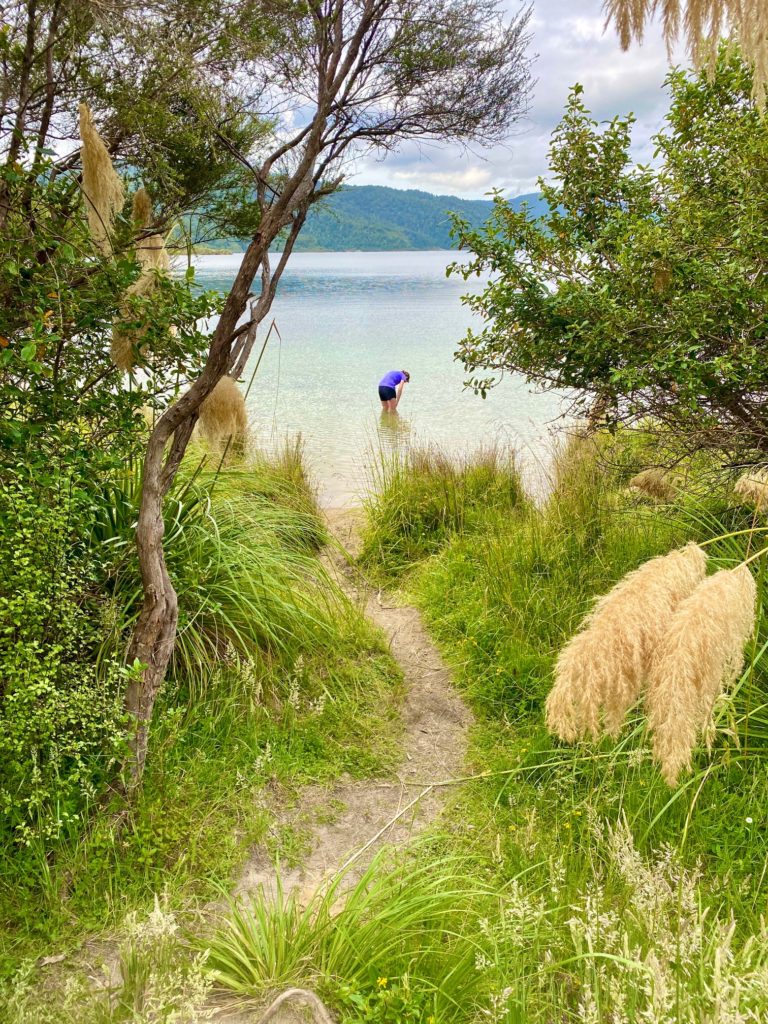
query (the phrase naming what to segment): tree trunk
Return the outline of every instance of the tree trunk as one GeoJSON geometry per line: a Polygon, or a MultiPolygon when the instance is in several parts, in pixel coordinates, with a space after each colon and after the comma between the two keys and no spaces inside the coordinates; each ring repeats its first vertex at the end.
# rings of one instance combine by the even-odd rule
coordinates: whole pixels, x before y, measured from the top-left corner
{"type": "MultiPolygon", "coordinates": [[[[268,259],[269,247],[285,222],[285,210],[275,216],[271,210],[264,218],[262,229],[248,247],[211,340],[207,361],[199,377],[181,397],[171,404],[155,425],[149,440],[143,471],[142,495],[136,533],[136,540],[143,591],[143,605],[129,644],[126,660],[129,666],[139,665],[126,690],[125,708],[133,720],[128,736],[129,756],[125,765],[124,789],[131,798],[140,786],[146,760],[149,730],[155,701],[164,679],[173,652],[178,618],[178,598],[167,570],[163,545],[164,533],[163,502],[174,480],[196,422],[201,404],[231,367],[241,350],[233,347],[244,330],[236,326],[246,307],[251,285],[258,270],[268,259]]],[[[309,200],[302,178],[289,183],[298,210],[294,213],[286,249],[274,275],[267,273],[249,334],[268,314],[280,276],[306,216],[309,200]]]]}

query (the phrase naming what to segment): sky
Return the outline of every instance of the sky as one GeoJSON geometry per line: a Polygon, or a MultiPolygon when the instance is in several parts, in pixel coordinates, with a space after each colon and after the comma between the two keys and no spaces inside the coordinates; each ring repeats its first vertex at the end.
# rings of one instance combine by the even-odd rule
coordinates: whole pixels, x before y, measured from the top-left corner
{"type": "MultiPolygon", "coordinates": [[[[601,0],[533,0],[533,15],[529,25],[529,54],[536,57],[531,71],[534,81],[528,115],[513,127],[508,141],[489,150],[468,152],[455,145],[406,146],[382,160],[372,159],[361,161],[349,183],[385,185],[402,189],[413,188],[470,198],[481,198],[492,188],[502,188],[509,196],[537,191],[536,177],[546,175],[549,138],[563,111],[570,87],[578,81],[584,86],[584,101],[598,121],[633,111],[637,119],[633,135],[635,156],[640,162],[652,159],[652,136],[660,126],[669,103],[662,87],[670,64],[658,26],[650,24],[642,45],[635,44],[624,53],[611,26],[605,32],[601,0]]],[[[505,6],[510,13],[520,9],[518,0],[507,0],[505,6]]]]}

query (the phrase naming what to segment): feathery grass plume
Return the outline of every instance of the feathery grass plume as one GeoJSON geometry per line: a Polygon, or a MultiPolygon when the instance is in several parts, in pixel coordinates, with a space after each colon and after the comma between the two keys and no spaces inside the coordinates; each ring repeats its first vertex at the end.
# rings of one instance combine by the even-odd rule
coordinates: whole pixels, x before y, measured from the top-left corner
{"type": "Polygon", "coordinates": [[[135,228],[144,229],[148,227],[152,218],[152,207],[149,195],[144,187],[140,187],[134,194],[132,202],[132,221],[135,228]]]}
{"type": "Polygon", "coordinates": [[[201,432],[211,444],[225,443],[231,436],[234,440],[241,439],[246,434],[248,424],[244,396],[233,377],[225,376],[220,380],[201,406],[199,419],[201,432]]]}
{"type": "Polygon", "coordinates": [[[657,500],[669,502],[673,500],[678,490],[674,480],[669,472],[657,467],[650,467],[637,474],[630,480],[628,485],[630,489],[646,495],[657,500]]]}
{"type": "Polygon", "coordinates": [[[555,682],[546,702],[546,720],[548,729],[565,741],[571,742],[588,735],[597,739],[602,731],[613,736],[618,734],[627,711],[638,698],[648,675],[654,650],[664,634],[678,605],[693,592],[705,575],[706,555],[698,545],[692,543],[650,560],[620,580],[610,592],[599,599],[577,633],[561,652],[556,665],[555,682]]]}
{"type": "MultiPolygon", "coordinates": [[[[170,262],[163,236],[157,232],[150,235],[137,238],[134,247],[137,258],[144,271],[155,269],[166,273],[170,268],[170,262]]],[[[132,217],[134,227],[139,233],[150,226],[152,219],[152,207],[150,197],[144,188],[140,187],[133,196],[132,217]]]]}
{"type": "Polygon", "coordinates": [[[734,487],[734,493],[755,506],[757,510],[761,510],[768,506],[768,466],[750,470],[739,477],[734,487]]]}
{"type": "Polygon", "coordinates": [[[95,128],[90,109],[82,102],[79,107],[82,171],[82,186],[90,232],[98,248],[107,256],[112,252],[110,237],[115,218],[122,209],[124,198],[123,182],[115,170],[107,148],[95,128]]]}
{"type": "Polygon", "coordinates": [[[678,36],[682,24],[689,54],[698,67],[708,61],[711,66],[715,58],[718,40],[730,29],[731,38],[738,43],[746,59],[753,67],[753,94],[759,106],[764,106],[768,89],[768,5],[762,0],[603,0],[608,23],[613,22],[623,49],[627,50],[633,39],[642,43],[646,23],[657,11],[661,12],[664,37],[670,51],[678,36]]]}
{"type": "Polygon", "coordinates": [[[131,370],[134,364],[134,346],[139,342],[146,332],[146,328],[128,326],[132,314],[129,309],[126,300],[132,297],[144,298],[150,295],[155,285],[155,279],[153,274],[149,272],[143,272],[135,282],[125,291],[121,309],[121,320],[113,324],[110,351],[112,361],[120,370],[127,372],[131,370]]]}
{"type": "Polygon", "coordinates": [[[676,785],[681,770],[689,768],[695,743],[710,721],[714,703],[721,691],[736,679],[743,665],[745,644],[755,627],[756,585],[748,566],[743,565],[733,570],[722,570],[707,578],[680,604],[671,621],[653,661],[646,698],[648,719],[653,736],[653,752],[669,785],[676,785]]]}
{"type": "MultiPolygon", "coordinates": [[[[134,246],[137,259],[142,269],[139,278],[125,291],[124,300],[132,296],[147,297],[152,293],[157,282],[156,272],[167,273],[171,266],[162,235],[154,233],[136,239],[134,246]]],[[[111,357],[116,366],[125,372],[130,371],[134,364],[135,346],[146,332],[143,328],[129,328],[123,325],[130,319],[130,312],[125,301],[123,301],[120,320],[113,325],[111,344],[111,357]]],[[[132,206],[132,219],[135,230],[139,233],[148,227],[152,219],[151,199],[142,186],[134,194],[132,206]]]]}

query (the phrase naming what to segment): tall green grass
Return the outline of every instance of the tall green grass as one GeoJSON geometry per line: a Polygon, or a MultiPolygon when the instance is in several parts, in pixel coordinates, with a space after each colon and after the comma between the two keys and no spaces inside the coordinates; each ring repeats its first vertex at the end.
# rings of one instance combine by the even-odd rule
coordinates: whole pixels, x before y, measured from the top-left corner
{"type": "Polygon", "coordinates": [[[424,450],[415,448],[405,453],[381,452],[372,469],[372,495],[368,501],[368,525],[363,534],[362,561],[371,569],[379,569],[385,573],[397,573],[411,569],[418,560],[437,551],[451,537],[477,523],[479,510],[496,510],[506,513],[523,508],[527,501],[513,454],[494,448],[482,450],[463,460],[452,459],[437,449],[424,450]]]}
{"type": "MultiPolygon", "coordinates": [[[[150,905],[156,893],[167,892],[170,910],[214,896],[218,886],[228,884],[253,843],[269,841],[283,861],[295,857],[302,838],[285,830],[274,838],[268,833],[277,800],[292,799],[302,784],[330,780],[345,772],[357,778],[385,771],[397,756],[399,728],[395,709],[401,677],[373,630],[323,571],[315,554],[326,536],[296,451],[289,450],[274,461],[259,458],[220,470],[191,459],[169,501],[166,526],[168,562],[180,599],[179,639],[168,676],[155,708],[144,786],[130,817],[117,828],[113,817],[103,812],[102,793],[94,786],[91,803],[63,828],[60,843],[0,847],[0,911],[5,926],[0,941],[0,973],[12,971],[22,958],[43,956],[69,949],[91,931],[119,926],[126,913],[150,905]]],[[[129,474],[105,495],[92,541],[103,553],[103,588],[110,594],[105,651],[123,649],[141,597],[130,531],[136,516],[139,480],[129,474]]]]}
{"type": "Polygon", "coordinates": [[[552,956],[567,956],[562,972],[570,979],[556,998],[556,1018],[544,992],[535,993],[522,1020],[632,1021],[718,1019],[717,992],[705,973],[726,958],[736,975],[722,985],[741,986],[743,1001],[731,1008],[734,1020],[749,1020],[767,991],[755,978],[766,958],[760,920],[768,891],[764,808],[768,803],[766,707],[768,676],[764,570],[755,565],[759,594],[758,630],[749,647],[745,672],[717,709],[713,747],[698,752],[694,769],[676,790],[669,790],[651,759],[643,715],[633,713],[620,740],[569,747],[554,741],[543,728],[543,702],[551,684],[555,658],[596,598],[643,561],[692,539],[707,544],[713,569],[735,565],[756,547],[754,512],[734,503],[728,474],[700,464],[677,466],[681,488],[673,503],[661,504],[626,490],[633,473],[661,458],[643,438],[621,432],[617,436],[573,437],[555,453],[548,497],[536,503],[522,499],[499,505],[476,494],[449,531],[422,530],[421,493],[445,468],[428,450],[410,461],[410,475],[383,465],[382,498],[368,507],[367,558],[407,545],[416,558],[404,577],[405,562],[381,556],[375,571],[406,589],[422,609],[479,721],[470,751],[477,779],[460,792],[453,819],[466,823],[443,850],[474,849],[480,837],[492,847],[499,886],[519,876],[526,899],[539,887],[546,920],[561,919],[563,905],[569,906],[569,931],[575,943],[569,958],[553,937],[552,956]],[[648,893],[648,905],[631,907],[631,887],[649,886],[652,874],[663,877],[665,856],[676,866],[666,888],[685,890],[688,909],[669,896],[663,926],[650,911],[664,895],[648,893]],[[687,933],[696,932],[698,946],[678,962],[657,935],[663,929],[687,950],[687,933]],[[628,882],[617,860],[617,829],[624,837],[624,860],[635,870],[636,882],[628,882]],[[613,915],[630,905],[632,927],[619,928],[613,915]],[[649,981],[647,965],[656,955],[667,964],[649,981]],[[672,986],[673,996],[654,995],[654,984],[672,986]],[[692,921],[694,904],[703,916],[692,921]]]}

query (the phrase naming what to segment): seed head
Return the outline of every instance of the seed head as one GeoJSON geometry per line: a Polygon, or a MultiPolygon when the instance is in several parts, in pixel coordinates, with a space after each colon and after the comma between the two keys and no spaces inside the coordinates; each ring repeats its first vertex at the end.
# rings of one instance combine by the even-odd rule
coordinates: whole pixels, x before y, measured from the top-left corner
{"type": "Polygon", "coordinates": [[[756,586],[750,570],[744,565],[732,570],[722,570],[704,580],[678,607],[653,659],[646,698],[648,719],[653,736],[653,752],[668,783],[675,786],[682,769],[690,767],[693,749],[700,734],[710,722],[714,703],[721,691],[735,680],[743,667],[744,647],[754,627],[756,596],[756,586]]]}
{"type": "Polygon", "coordinates": [[[696,544],[689,545],[652,559],[624,577],[609,593],[599,599],[577,633],[561,652],[556,665],[555,682],[546,702],[547,727],[564,740],[572,742],[587,735],[598,738],[602,731],[615,736],[620,730],[626,713],[641,693],[650,669],[652,656],[681,601],[690,595],[704,577],[707,556],[696,544]]]}
{"type": "Polygon", "coordinates": [[[107,148],[95,128],[90,110],[86,104],[79,105],[82,171],[82,188],[90,231],[95,243],[105,255],[110,255],[112,250],[110,238],[115,219],[122,208],[124,200],[123,184],[114,167],[107,148]]]}

